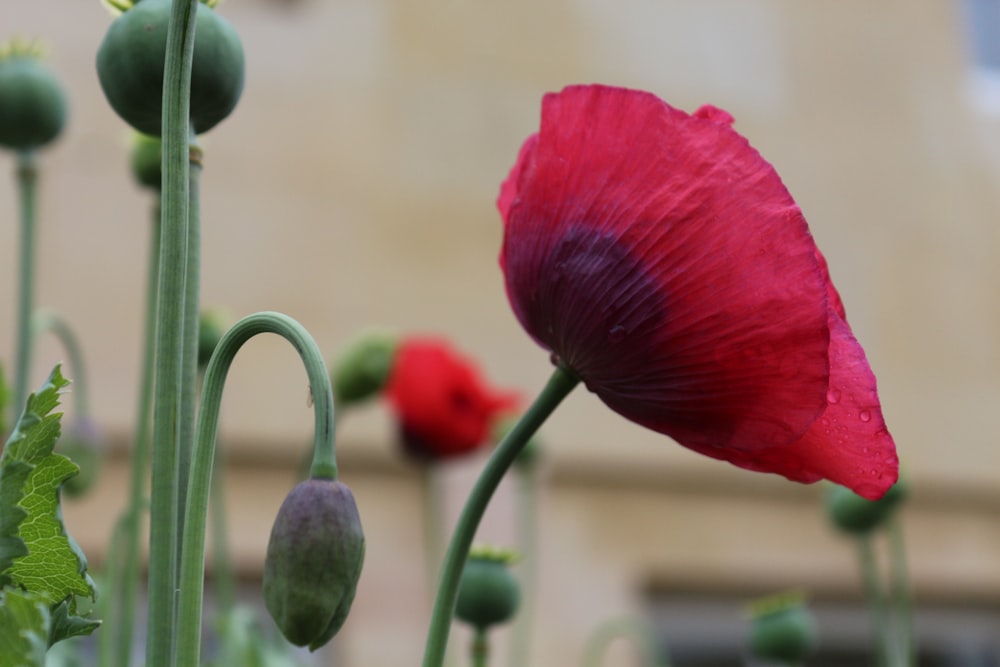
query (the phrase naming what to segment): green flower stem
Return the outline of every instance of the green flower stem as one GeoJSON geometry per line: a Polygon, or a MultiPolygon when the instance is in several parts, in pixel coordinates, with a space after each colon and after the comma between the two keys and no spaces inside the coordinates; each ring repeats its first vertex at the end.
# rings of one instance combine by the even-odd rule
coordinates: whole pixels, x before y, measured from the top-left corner
{"type": "Polygon", "coordinates": [[[476,628],[472,642],[470,654],[472,667],[487,667],[489,660],[490,647],[487,633],[484,628],[476,628]]]}
{"type": "Polygon", "coordinates": [[[162,165],[163,181],[160,268],[155,363],[150,520],[149,584],[146,659],[147,667],[174,667],[175,661],[176,594],[178,574],[178,546],[179,504],[184,500],[179,494],[178,451],[188,445],[181,441],[184,395],[195,387],[184,387],[184,335],[192,330],[184,324],[189,236],[189,204],[190,84],[198,0],[173,0],[167,38],[163,96],[162,165]]]}
{"type": "Polygon", "coordinates": [[[878,667],[898,667],[893,657],[893,651],[894,640],[892,635],[885,593],[881,584],[877,565],[872,537],[869,533],[858,537],[859,560],[865,594],[867,600],[876,641],[876,654],[878,667]]]}
{"type": "Polygon", "coordinates": [[[522,667],[529,663],[530,649],[534,619],[535,595],[538,579],[538,504],[537,499],[538,477],[538,468],[537,461],[529,464],[516,466],[517,489],[515,498],[518,541],[518,550],[522,557],[518,568],[522,598],[521,610],[512,623],[508,665],[512,667],[522,667]]]}
{"type": "Polygon", "coordinates": [[[39,311],[32,316],[32,337],[38,339],[43,333],[51,332],[60,342],[67,356],[72,372],[73,381],[72,390],[75,412],[78,417],[89,417],[90,413],[88,399],[86,370],[80,346],[78,340],[67,321],[56,313],[45,311],[39,311]]]}
{"type": "MultiPolygon", "coordinates": [[[[129,536],[128,515],[124,514],[114,524],[103,567],[104,575],[101,585],[97,605],[104,628],[98,635],[98,667],[112,667],[115,641],[117,636],[112,629],[120,626],[125,619],[122,609],[116,602],[121,592],[123,581],[121,570],[122,563],[118,557],[123,554],[129,536]]],[[[127,665],[128,654],[123,662],[118,665],[127,665]]]]}
{"type": "Polygon", "coordinates": [[[32,351],[31,322],[34,298],[37,181],[38,175],[34,153],[30,151],[18,152],[16,171],[20,194],[21,234],[19,276],[19,298],[17,312],[17,338],[15,356],[15,370],[14,391],[15,421],[23,409],[27,398],[32,351]]]}
{"type": "Polygon", "coordinates": [[[634,618],[624,617],[607,621],[601,625],[591,634],[584,648],[582,663],[583,667],[600,667],[607,649],[613,641],[619,638],[629,638],[641,652],[646,665],[658,667],[671,667],[671,661],[666,651],[661,649],[652,630],[646,622],[634,618]]]}
{"type": "Polygon", "coordinates": [[[532,405],[494,451],[468,497],[453,534],[446,553],[425,646],[423,667],[441,667],[443,661],[462,571],[474,536],[488,504],[503,477],[529,439],[580,380],[567,370],[558,365],[545,387],[532,405]]]}
{"type": "Polygon", "coordinates": [[[221,339],[206,370],[198,421],[196,446],[193,453],[185,514],[178,615],[177,665],[199,665],[205,554],[205,535],[219,410],[224,382],[233,358],[243,344],[258,333],[274,333],[285,337],[297,350],[305,366],[315,407],[314,445],[311,477],[337,479],[334,444],[334,416],[333,393],[323,357],[314,341],[305,329],[293,319],[279,313],[265,312],[246,317],[233,326],[221,339]]]}
{"type": "Polygon", "coordinates": [[[218,615],[229,616],[235,604],[235,578],[230,563],[224,493],[224,460],[216,447],[213,468],[214,473],[210,483],[211,537],[213,548],[213,577],[215,586],[218,615]]]}
{"type": "Polygon", "coordinates": [[[899,517],[894,515],[890,518],[887,526],[890,555],[891,581],[891,591],[894,614],[897,624],[900,660],[900,664],[906,667],[916,667],[917,652],[914,629],[913,609],[909,583],[909,576],[902,527],[899,517]]]}
{"type": "Polygon", "coordinates": [[[139,396],[133,441],[131,463],[129,503],[124,516],[127,535],[121,573],[121,590],[119,606],[121,617],[115,625],[118,631],[115,664],[119,667],[128,667],[132,650],[133,630],[139,578],[140,539],[141,517],[147,505],[145,486],[149,458],[154,364],[155,358],[157,299],[160,251],[160,219],[161,213],[160,196],[157,192],[153,213],[148,252],[142,362],[139,384],[139,396]]]}

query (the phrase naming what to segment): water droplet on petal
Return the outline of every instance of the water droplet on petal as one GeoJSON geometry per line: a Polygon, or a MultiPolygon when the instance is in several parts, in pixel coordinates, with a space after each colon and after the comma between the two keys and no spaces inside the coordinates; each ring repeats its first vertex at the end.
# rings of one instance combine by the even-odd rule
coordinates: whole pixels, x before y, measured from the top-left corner
{"type": "Polygon", "coordinates": [[[872,417],[871,411],[867,410],[862,410],[859,414],[859,418],[862,422],[866,422],[866,423],[871,421],[872,417]]]}
{"type": "Polygon", "coordinates": [[[613,343],[618,343],[624,340],[627,332],[625,327],[622,325],[615,325],[608,331],[608,340],[613,343]]]}
{"type": "Polygon", "coordinates": [[[830,388],[827,393],[827,399],[829,403],[834,404],[838,403],[841,400],[842,394],[841,390],[834,388],[830,388]]]}

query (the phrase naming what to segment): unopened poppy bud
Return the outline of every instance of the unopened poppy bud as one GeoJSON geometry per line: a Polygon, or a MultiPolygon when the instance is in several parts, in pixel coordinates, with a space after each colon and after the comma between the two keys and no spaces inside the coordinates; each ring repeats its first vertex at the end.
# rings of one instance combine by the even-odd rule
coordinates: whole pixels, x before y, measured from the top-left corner
{"type": "Polygon", "coordinates": [[[359,403],[378,394],[386,383],[389,376],[398,346],[398,339],[395,335],[383,332],[369,332],[349,343],[334,364],[332,370],[333,387],[336,398],[344,404],[359,403]]]}
{"type": "Polygon", "coordinates": [[[764,599],[751,606],[751,626],[749,636],[751,654],[760,659],[795,664],[800,662],[811,653],[815,645],[816,637],[814,620],[801,595],[795,591],[764,599]]]}
{"type": "Polygon", "coordinates": [[[217,311],[209,310],[201,313],[199,320],[198,353],[198,368],[206,368],[212,355],[226,330],[223,316],[217,311]]]}
{"type": "Polygon", "coordinates": [[[354,499],[348,487],[334,480],[313,478],[300,483],[289,493],[278,512],[270,535],[263,576],[263,595],[266,607],[282,633],[292,644],[316,650],[332,638],[345,621],[354,597],[364,558],[365,543],[360,519],[354,499]]]}
{"type": "Polygon", "coordinates": [[[837,528],[847,533],[858,535],[868,533],[884,523],[887,519],[906,498],[909,490],[903,481],[897,481],[880,500],[872,501],[868,500],[841,486],[833,486],[827,494],[825,505],[831,521],[837,528]]]}
{"type": "Polygon", "coordinates": [[[160,191],[162,183],[162,142],[160,138],[139,133],[135,133],[132,143],[130,158],[130,163],[133,175],[140,185],[160,191]]]}
{"type": "Polygon", "coordinates": [[[520,589],[517,581],[510,571],[509,566],[517,558],[513,552],[486,548],[479,548],[471,551],[461,577],[455,612],[457,618],[479,630],[484,630],[490,626],[506,622],[514,616],[520,603],[520,589]]]}
{"type": "Polygon", "coordinates": [[[62,487],[68,496],[75,497],[82,495],[90,489],[97,477],[101,464],[104,446],[104,441],[96,424],[89,419],[81,418],[73,421],[64,431],[58,442],[57,451],[71,460],[79,467],[79,472],[65,481],[62,487]]]}
{"type": "Polygon", "coordinates": [[[67,113],[66,100],[61,86],[52,73],[41,61],[38,48],[30,44],[13,42],[0,45],[0,145],[16,150],[31,150],[47,144],[57,137],[65,124],[67,113]]]}

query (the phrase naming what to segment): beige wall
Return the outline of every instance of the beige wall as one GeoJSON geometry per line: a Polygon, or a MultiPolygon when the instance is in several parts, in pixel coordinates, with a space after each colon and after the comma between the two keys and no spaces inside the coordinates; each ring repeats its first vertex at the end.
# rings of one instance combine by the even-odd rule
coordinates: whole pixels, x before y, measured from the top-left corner
{"type": "MultiPolygon", "coordinates": [[[[646,88],[687,110],[709,101],[732,111],[740,129],[778,169],[808,217],[879,380],[886,417],[916,491],[908,526],[919,591],[996,600],[1000,593],[1000,535],[994,525],[1000,425],[1000,266],[996,261],[1000,120],[972,112],[965,93],[965,38],[956,4],[927,0],[574,1],[482,3],[338,0],[228,0],[221,9],[241,32],[248,55],[246,93],[234,116],[204,139],[204,303],[223,306],[234,318],[261,309],[279,309],[303,321],[329,355],[365,325],[447,334],[481,361],[498,383],[533,393],[549,372],[546,358],[519,329],[507,306],[496,261],[501,229],[493,198],[524,137],[536,128],[541,94],[569,83],[596,81],[646,88]]],[[[817,519],[817,492],[707,461],[616,417],[580,389],[546,426],[551,482],[546,492],[543,618],[556,619],[540,654],[549,664],[577,649],[600,615],[639,608],[643,582],[694,580],[718,587],[751,580],[774,587],[854,581],[850,550],[817,519]]],[[[2,0],[0,34],[40,35],[51,43],[51,63],[68,87],[73,115],[65,138],[43,156],[40,304],[63,311],[76,324],[89,354],[92,400],[101,421],[118,442],[125,441],[134,411],[143,276],[150,201],[130,183],[124,156],[126,130],[102,99],[91,60],[110,18],[95,0],[2,0]]],[[[412,552],[419,530],[419,484],[412,470],[395,465],[392,429],[377,406],[345,421],[341,438],[345,477],[355,485],[370,537],[368,568],[343,642],[353,664],[395,665],[420,650],[425,599],[412,552]],[[398,641],[379,641],[388,623],[398,641]]],[[[241,473],[231,475],[237,555],[248,572],[257,568],[271,518],[291,477],[271,472],[276,464],[292,466],[311,426],[304,377],[291,351],[272,341],[259,341],[235,364],[221,429],[241,473]]],[[[97,500],[66,510],[88,552],[101,553],[108,507],[124,496],[120,481],[110,480],[97,500]]],[[[0,225],[3,285],[14,281],[15,229],[0,225]]],[[[491,528],[494,541],[511,534],[503,502],[491,528]]],[[[0,183],[0,209],[14,213],[12,178],[0,183]]],[[[39,372],[59,356],[48,343],[39,351],[39,372]]],[[[0,289],[0,313],[14,313],[13,291],[0,289]]],[[[10,327],[0,327],[0,352],[12,353],[10,327]]],[[[454,483],[462,489],[477,461],[454,483]]]]}

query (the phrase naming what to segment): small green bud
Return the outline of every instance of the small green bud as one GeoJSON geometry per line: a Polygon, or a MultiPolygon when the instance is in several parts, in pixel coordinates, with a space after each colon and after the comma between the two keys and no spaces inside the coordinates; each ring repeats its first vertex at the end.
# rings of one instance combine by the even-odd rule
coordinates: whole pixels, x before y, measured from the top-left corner
{"type": "Polygon", "coordinates": [[[0,145],[16,150],[31,150],[49,143],[58,136],[65,124],[67,115],[67,106],[63,89],[50,70],[42,63],[37,50],[30,45],[14,42],[7,45],[0,45],[0,145]]]}
{"type": "Polygon", "coordinates": [[[373,331],[363,334],[348,344],[334,364],[331,372],[335,397],[344,405],[361,402],[378,394],[386,382],[390,374],[398,345],[398,337],[390,333],[373,331]]]}
{"type": "Polygon", "coordinates": [[[346,620],[354,597],[364,558],[365,543],[360,519],[354,499],[348,487],[334,480],[313,478],[300,483],[286,496],[273,525],[266,556],[263,578],[263,594],[266,608],[283,634],[292,644],[316,650],[330,640],[346,620]]]}
{"type": "Polygon", "coordinates": [[[135,133],[133,139],[130,160],[133,175],[139,184],[157,191],[161,190],[162,180],[161,170],[162,164],[162,142],[160,138],[139,133],[135,133]]]}
{"type": "Polygon", "coordinates": [[[484,630],[490,626],[506,622],[514,616],[520,603],[520,589],[517,581],[510,571],[509,565],[517,558],[512,552],[485,548],[471,550],[461,577],[455,612],[456,617],[466,623],[480,630],[484,630]]]}
{"type": "Polygon", "coordinates": [[[908,495],[908,487],[901,479],[890,488],[882,498],[876,501],[870,501],[841,486],[834,486],[827,492],[825,507],[832,523],[839,529],[847,533],[858,535],[866,534],[884,523],[908,495]]]}
{"type": "Polygon", "coordinates": [[[58,442],[57,451],[72,460],[80,469],[78,473],[65,481],[62,487],[68,496],[73,497],[81,496],[91,488],[98,475],[103,457],[104,441],[96,424],[87,418],[77,418],[65,429],[58,442]]]}
{"type": "Polygon", "coordinates": [[[760,659],[788,663],[798,663],[804,660],[814,649],[816,642],[815,622],[800,593],[790,592],[760,600],[751,606],[751,625],[749,637],[751,654],[760,659]]]}
{"type": "Polygon", "coordinates": [[[213,310],[208,310],[201,313],[199,320],[198,351],[198,368],[206,368],[212,356],[226,330],[225,319],[219,311],[213,310]]]}

